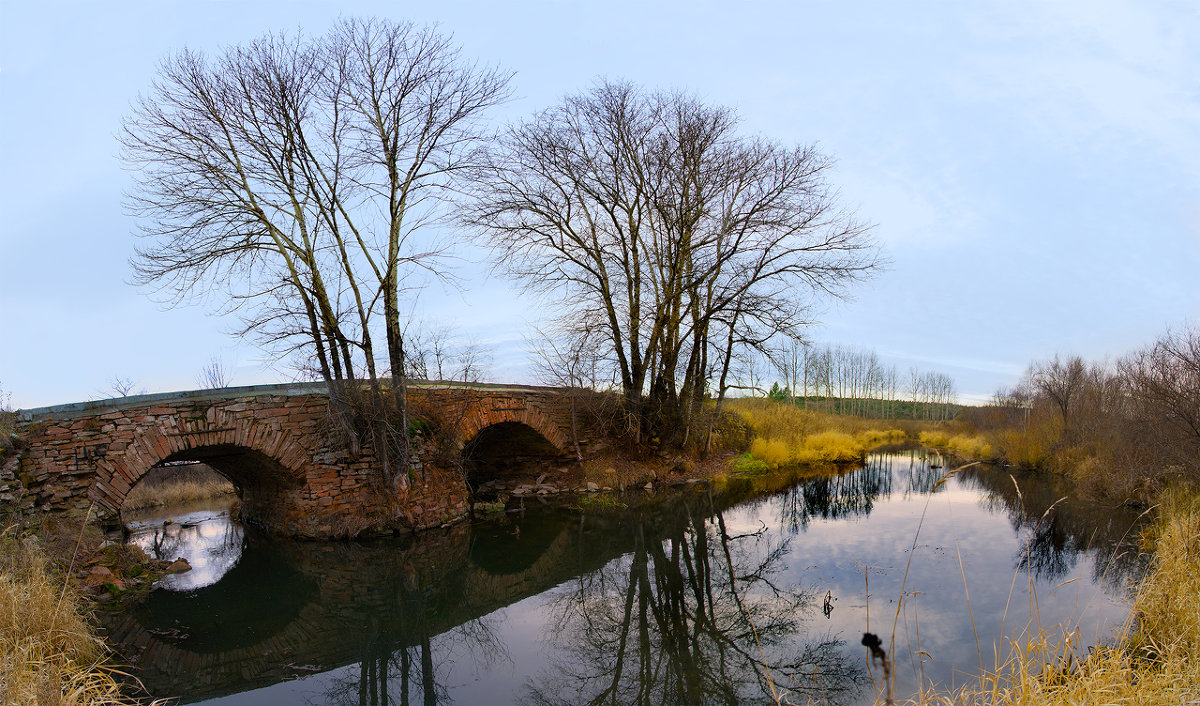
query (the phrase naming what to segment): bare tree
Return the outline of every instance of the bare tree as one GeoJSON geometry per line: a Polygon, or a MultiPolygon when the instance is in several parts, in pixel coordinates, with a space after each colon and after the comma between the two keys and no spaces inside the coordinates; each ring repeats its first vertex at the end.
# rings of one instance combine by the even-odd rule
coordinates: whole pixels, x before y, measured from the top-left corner
{"type": "MultiPolygon", "coordinates": [[[[571,434],[576,459],[581,460],[583,456],[580,444],[580,425],[579,414],[582,400],[601,385],[602,358],[597,345],[587,329],[565,328],[557,331],[536,330],[535,335],[526,339],[537,379],[543,383],[569,389],[571,434]]],[[[603,418],[603,410],[594,410],[603,418]]]]}
{"type": "Polygon", "coordinates": [[[213,356],[196,377],[196,382],[199,388],[204,389],[215,389],[228,387],[230,380],[230,374],[228,369],[219,357],[213,356]]]}
{"type": "Polygon", "coordinates": [[[1200,453],[1200,330],[1192,329],[1182,332],[1168,332],[1153,345],[1128,356],[1120,362],[1119,369],[1126,382],[1126,389],[1135,406],[1133,411],[1144,430],[1143,437],[1161,437],[1166,454],[1195,469],[1200,467],[1196,459],[1200,453]]]}
{"type": "Polygon", "coordinates": [[[406,351],[409,374],[413,378],[444,381],[479,382],[485,378],[491,363],[491,352],[486,345],[474,340],[463,341],[455,328],[449,325],[431,325],[422,321],[416,321],[403,332],[408,343],[406,351]]]}
{"type": "Polygon", "coordinates": [[[689,421],[717,379],[716,397],[720,402],[736,348],[764,346],[775,333],[797,333],[815,296],[843,293],[848,285],[867,276],[880,261],[866,227],[838,209],[826,176],[832,162],[811,147],[788,148],[768,140],[738,136],[736,114],[678,93],[648,94],[628,83],[605,82],[507,130],[491,151],[488,166],[476,172],[474,200],[465,217],[492,249],[498,267],[536,292],[561,296],[564,308],[595,327],[616,364],[627,409],[640,431],[678,442],[688,434],[689,421]]]}
{"type": "Polygon", "coordinates": [[[158,80],[125,121],[122,137],[125,161],[136,170],[137,186],[128,201],[148,242],[133,259],[136,283],[157,288],[176,303],[211,290],[225,290],[225,310],[241,312],[246,332],[257,333],[267,345],[308,358],[330,388],[332,406],[353,437],[341,400],[361,375],[368,379],[373,400],[381,400],[377,382],[384,373],[392,380],[395,425],[378,419],[372,430],[387,473],[387,449],[394,447],[397,468],[404,469],[408,451],[404,392],[405,346],[399,301],[409,287],[408,278],[422,272],[439,274],[444,245],[423,235],[441,212],[441,196],[462,169],[472,164],[481,135],[479,114],[507,98],[509,74],[463,61],[451,41],[434,30],[388,20],[344,20],[322,37],[271,35],[228,49],[213,61],[188,49],[162,62],[158,80]],[[374,339],[382,330],[387,355],[378,355],[374,339]]]}
{"type": "Polygon", "coordinates": [[[137,394],[145,394],[145,389],[137,390],[137,382],[132,378],[115,375],[109,379],[109,391],[119,397],[124,397],[137,394]]]}
{"type": "Polygon", "coordinates": [[[1035,388],[1051,400],[1058,409],[1062,419],[1064,431],[1069,433],[1074,402],[1085,384],[1087,375],[1087,366],[1079,356],[1073,356],[1061,361],[1057,355],[1050,361],[1036,364],[1029,370],[1028,377],[1035,388]]]}
{"type": "Polygon", "coordinates": [[[807,408],[808,384],[808,366],[809,346],[803,339],[793,338],[787,338],[782,346],[776,350],[770,352],[769,356],[785,382],[786,387],[790,390],[791,402],[795,404],[797,395],[803,399],[803,406],[807,408]]]}

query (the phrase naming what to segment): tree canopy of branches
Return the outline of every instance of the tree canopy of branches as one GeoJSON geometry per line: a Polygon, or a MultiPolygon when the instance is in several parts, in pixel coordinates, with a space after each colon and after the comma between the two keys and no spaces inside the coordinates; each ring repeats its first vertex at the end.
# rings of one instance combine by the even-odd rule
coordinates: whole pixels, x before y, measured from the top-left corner
{"type": "Polygon", "coordinates": [[[718,398],[725,393],[730,362],[736,349],[761,346],[778,333],[795,333],[818,296],[843,294],[849,285],[869,275],[880,261],[868,228],[839,208],[826,176],[832,161],[810,146],[790,148],[766,139],[739,135],[736,113],[680,93],[647,93],[626,82],[604,82],[508,129],[493,146],[486,167],[473,172],[474,200],[465,217],[489,245],[500,268],[535,292],[562,296],[562,321],[603,341],[603,349],[615,371],[636,431],[679,443],[715,379],[718,398]]]}
{"type": "MultiPolygon", "coordinates": [[[[337,395],[334,383],[389,374],[401,386],[405,360],[401,299],[409,278],[419,269],[433,270],[443,247],[419,234],[440,213],[441,193],[474,158],[481,138],[479,118],[484,111],[507,98],[509,74],[463,61],[455,44],[431,29],[379,20],[344,20],[323,36],[268,35],[244,45],[230,47],[214,60],[187,49],[163,61],[152,89],[137,101],[120,134],[125,162],[135,170],[136,185],[128,201],[148,242],[133,258],[135,282],[166,292],[174,303],[217,290],[223,310],[241,312],[247,333],[255,333],[271,346],[301,355],[337,395]],[[382,332],[387,355],[377,350],[376,337],[382,332]]],[[[395,395],[403,419],[403,394],[395,395]]]]}
{"type": "Polygon", "coordinates": [[[1118,366],[1126,384],[1127,396],[1133,403],[1134,413],[1140,422],[1143,438],[1159,447],[1159,456],[1200,476],[1200,329],[1193,328],[1180,332],[1167,332],[1154,345],[1125,357],[1118,366]]]}

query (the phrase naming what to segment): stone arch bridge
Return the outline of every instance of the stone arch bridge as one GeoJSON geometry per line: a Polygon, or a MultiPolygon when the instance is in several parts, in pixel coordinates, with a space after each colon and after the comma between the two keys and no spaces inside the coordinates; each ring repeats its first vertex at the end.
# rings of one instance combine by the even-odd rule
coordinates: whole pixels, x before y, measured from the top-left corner
{"type": "MultiPolygon", "coordinates": [[[[239,488],[242,518],[276,533],[305,537],[347,537],[437,526],[467,513],[468,490],[463,472],[423,462],[418,451],[412,471],[395,483],[385,478],[369,444],[353,455],[329,418],[329,399],[324,383],[302,383],[144,395],[19,411],[17,427],[25,448],[0,466],[0,502],[6,505],[91,517],[102,522],[115,520],[127,493],[150,469],[178,462],[202,461],[227,477],[239,488]]],[[[452,425],[452,443],[464,444],[468,452],[495,458],[530,456],[567,458],[577,452],[572,395],[570,389],[511,385],[416,382],[409,385],[408,398],[413,413],[452,425]]]]}

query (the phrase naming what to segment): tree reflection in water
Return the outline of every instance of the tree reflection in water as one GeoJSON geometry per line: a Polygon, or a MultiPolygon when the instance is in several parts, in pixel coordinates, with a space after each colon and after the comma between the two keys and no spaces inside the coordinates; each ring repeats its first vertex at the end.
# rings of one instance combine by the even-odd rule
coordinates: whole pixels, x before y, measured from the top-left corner
{"type": "Polygon", "coordinates": [[[381,632],[376,625],[364,638],[364,658],[358,664],[357,672],[348,672],[342,677],[331,679],[320,703],[360,706],[432,706],[451,702],[447,685],[439,679],[439,672],[449,672],[457,660],[464,659],[484,669],[509,658],[503,641],[499,635],[493,618],[481,618],[472,620],[436,637],[436,645],[427,625],[421,632],[417,645],[395,649],[393,636],[381,632]]]}
{"type": "Polygon", "coordinates": [[[1081,557],[1089,551],[1096,555],[1092,563],[1091,580],[1119,593],[1129,593],[1146,570],[1149,555],[1139,551],[1138,540],[1142,517],[1136,510],[1082,497],[1070,482],[1061,476],[978,465],[961,473],[961,481],[985,492],[984,505],[990,509],[1003,512],[1020,538],[1018,552],[1013,561],[1015,569],[1046,581],[1060,581],[1075,571],[1081,557]]]}
{"type": "MultiPolygon", "coordinates": [[[[914,693],[928,680],[948,684],[973,668],[977,649],[1006,639],[994,630],[977,638],[960,596],[968,579],[979,624],[1008,613],[1012,562],[1038,582],[1038,597],[1052,592],[1073,568],[1113,587],[1129,586],[1138,566],[1133,512],[1060,497],[1073,493],[1044,474],[1030,477],[1004,469],[973,467],[938,486],[949,465],[920,452],[873,456],[862,470],[797,478],[778,474],[730,478],[707,489],[693,484],[669,493],[632,493],[623,499],[634,507],[580,512],[579,507],[547,506],[411,538],[371,543],[302,543],[249,540],[241,561],[216,585],[186,592],[155,592],[142,607],[109,618],[110,636],[140,656],[139,675],[155,695],[197,700],[247,692],[246,700],[375,706],[460,703],[615,704],[864,703],[871,698],[860,636],[883,613],[890,624],[896,608],[860,599],[864,567],[870,567],[872,590],[881,596],[900,595],[903,578],[926,598],[905,600],[923,621],[921,647],[939,658],[910,677],[897,670],[897,693],[914,693]],[[919,519],[925,525],[911,577],[903,561],[919,519]],[[966,573],[954,550],[960,540],[969,548],[966,573]],[[821,614],[823,597],[842,600],[835,612],[821,614]],[[942,495],[924,516],[928,492],[942,495]]],[[[1099,604],[1095,618],[1124,615],[1079,578],[1076,595],[1099,604]]],[[[1042,614],[1048,620],[1077,620],[1066,593],[1042,614]]],[[[151,532],[148,539],[170,553],[174,534],[151,532]]]]}
{"type": "Polygon", "coordinates": [[[770,703],[787,694],[818,695],[833,703],[859,686],[866,678],[860,666],[846,654],[844,641],[827,637],[802,643],[804,616],[817,608],[813,595],[775,582],[788,548],[764,528],[733,535],[709,498],[708,512],[700,516],[689,506],[685,522],[657,535],[651,517],[637,517],[634,550],[595,573],[583,575],[551,596],[547,608],[553,614],[551,633],[556,650],[549,669],[528,683],[523,702],[540,706],[563,704],[733,704],[770,703]]]}

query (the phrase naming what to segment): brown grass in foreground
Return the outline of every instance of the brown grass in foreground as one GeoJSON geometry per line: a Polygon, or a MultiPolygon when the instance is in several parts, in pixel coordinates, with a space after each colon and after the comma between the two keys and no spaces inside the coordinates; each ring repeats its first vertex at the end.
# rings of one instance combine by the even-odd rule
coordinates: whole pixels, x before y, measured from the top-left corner
{"type": "Polygon", "coordinates": [[[1130,624],[1112,647],[1097,648],[1086,659],[1063,666],[1062,655],[1072,653],[1074,644],[1039,633],[1012,645],[1010,656],[999,668],[981,676],[977,684],[951,693],[928,693],[908,703],[953,706],[983,706],[1117,704],[1137,704],[1141,706],[1174,706],[1200,702],[1200,574],[1200,496],[1173,494],[1163,503],[1160,520],[1151,532],[1155,547],[1154,567],[1139,589],[1130,624]]]}
{"type": "Polygon", "coordinates": [[[131,704],[136,702],[123,696],[116,677],[121,674],[107,663],[108,651],[87,620],[83,602],[51,567],[38,541],[32,537],[20,537],[12,526],[0,535],[0,703],[47,706],[131,704]]]}
{"type": "Polygon", "coordinates": [[[122,509],[130,510],[176,504],[234,494],[237,490],[229,480],[204,464],[154,468],[129,492],[122,509]]]}

